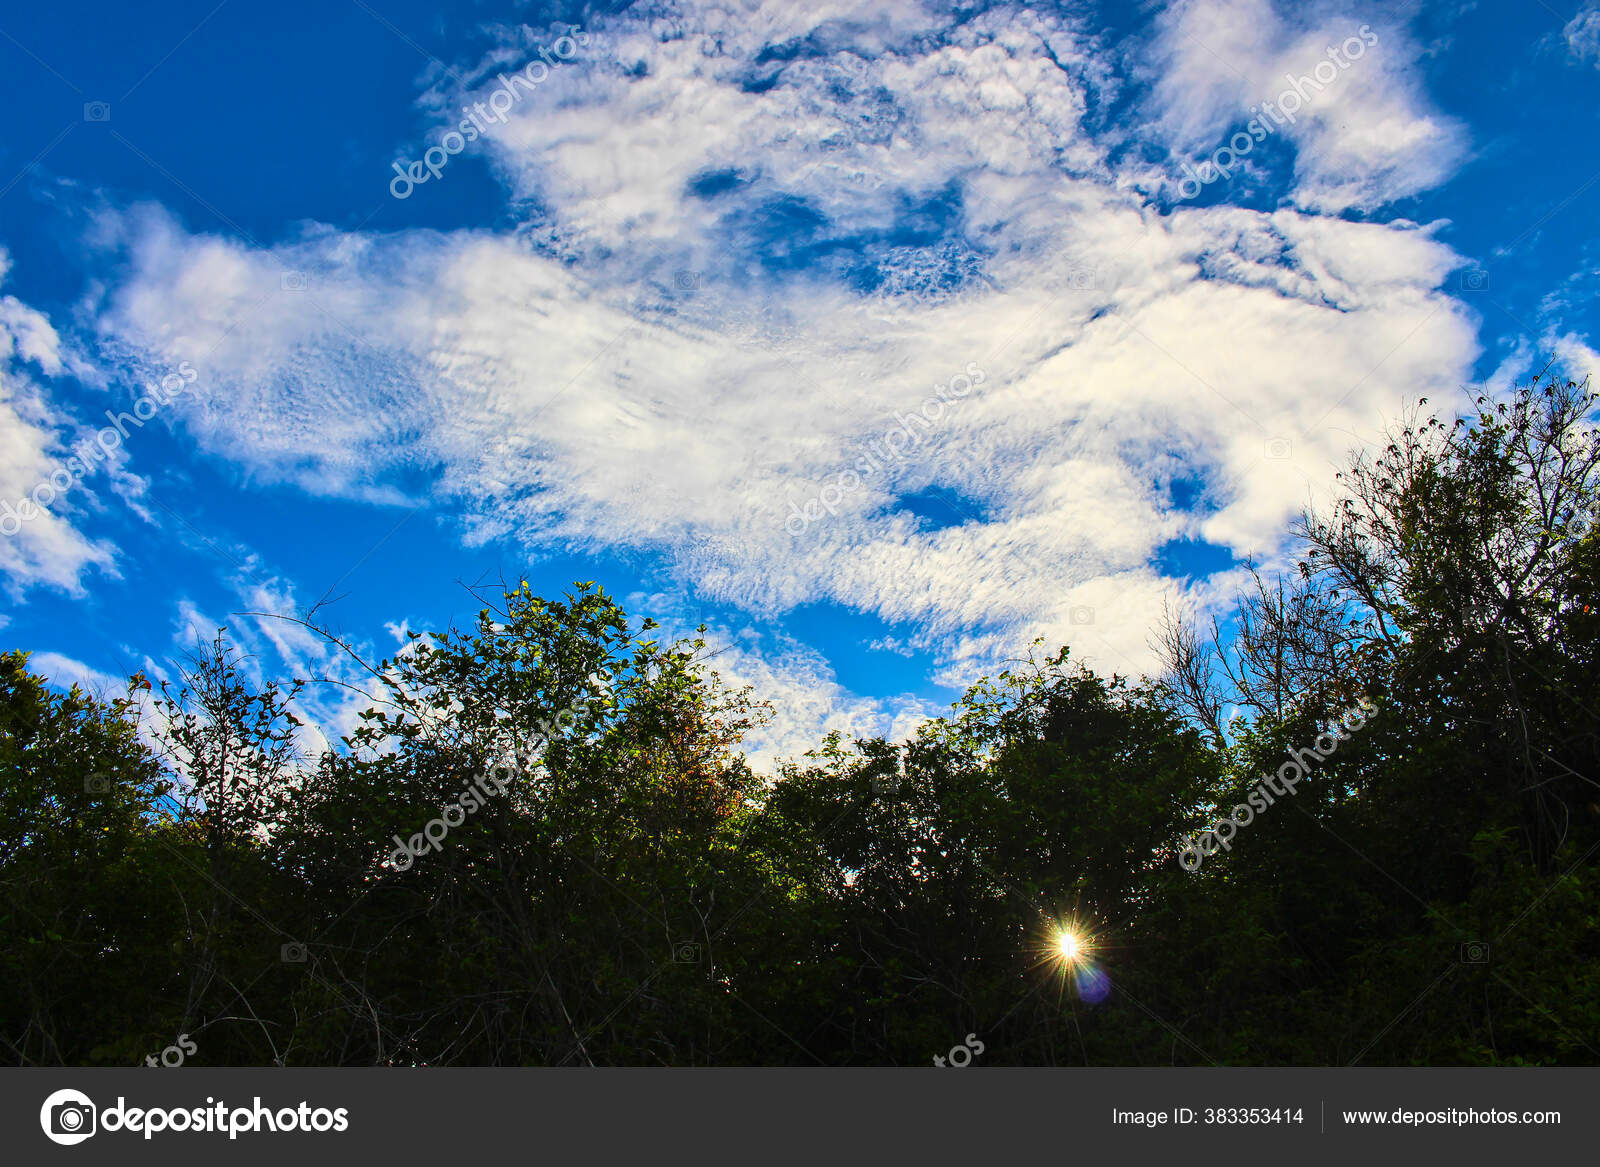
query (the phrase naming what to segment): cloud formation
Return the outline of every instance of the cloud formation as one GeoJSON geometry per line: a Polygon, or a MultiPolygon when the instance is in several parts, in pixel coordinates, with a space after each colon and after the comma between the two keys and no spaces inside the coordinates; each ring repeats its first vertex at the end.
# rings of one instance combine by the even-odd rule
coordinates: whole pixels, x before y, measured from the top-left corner
{"type": "MultiPolygon", "coordinates": [[[[1439,288],[1459,259],[1424,226],[1378,212],[1444,178],[1463,156],[1464,134],[1427,103],[1403,29],[1377,26],[1381,43],[1285,136],[1294,161],[1286,206],[1172,205],[1176,161],[1214,145],[1292,70],[1307,70],[1359,23],[1335,12],[1284,17],[1257,0],[1208,0],[1170,9],[1147,42],[1113,44],[1071,18],[1003,7],[962,19],[917,4],[672,4],[591,28],[590,44],[479,143],[522,223],[513,231],[355,233],[319,226],[272,249],[185,230],[154,206],[108,214],[99,237],[125,260],[127,276],[92,304],[102,345],[162,368],[190,360],[212,388],[173,407],[204,452],[322,496],[426,503],[471,541],[642,551],[683,591],[770,618],[803,603],[829,602],[901,625],[900,640],[935,657],[938,681],[959,684],[1040,634],[1109,669],[1148,667],[1147,628],[1174,581],[1160,565],[1162,548],[1181,540],[1271,559],[1293,512],[1324,495],[1344,454],[1409,397],[1455,389],[1477,354],[1473,316],[1439,288]],[[798,537],[784,521],[897,425],[914,433],[906,451],[798,537]],[[904,420],[973,363],[984,381],[933,424],[904,420]],[[1136,125],[1107,114],[1126,87],[1138,85],[1136,125]]],[[[508,30],[496,51],[423,97],[424,110],[455,110],[548,30],[508,30]]]]}
{"type": "MultiPolygon", "coordinates": [[[[115,551],[107,541],[88,538],[75,524],[72,503],[66,500],[39,511],[31,504],[43,485],[49,503],[56,504],[57,492],[49,486],[51,475],[60,470],[73,420],[47,390],[48,381],[76,364],[47,316],[7,294],[0,298],[0,580],[14,598],[33,586],[50,586],[81,595],[83,574],[91,568],[115,572],[115,551]]],[[[9,255],[0,248],[0,287],[10,267],[9,255]]]]}
{"type": "Polygon", "coordinates": [[[1243,127],[1261,104],[1293,91],[1293,122],[1281,130],[1294,149],[1288,197],[1300,208],[1335,213],[1350,209],[1372,211],[1431,188],[1447,178],[1466,156],[1466,129],[1434,108],[1424,91],[1418,66],[1422,50],[1400,25],[1359,18],[1347,7],[1290,6],[1283,15],[1269,0],[1179,0],[1160,14],[1154,54],[1144,66],[1155,79],[1150,105],[1161,140],[1182,157],[1206,154],[1243,127]]]}
{"type": "Polygon", "coordinates": [[[1600,6],[1592,5],[1580,10],[1563,28],[1562,36],[1572,56],[1578,60],[1590,62],[1600,69],[1600,6]]]}

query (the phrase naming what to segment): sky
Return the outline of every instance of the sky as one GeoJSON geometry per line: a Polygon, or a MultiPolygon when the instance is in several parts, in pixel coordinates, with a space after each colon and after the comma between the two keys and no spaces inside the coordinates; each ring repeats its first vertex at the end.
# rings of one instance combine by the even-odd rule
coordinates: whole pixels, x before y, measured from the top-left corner
{"type": "Polygon", "coordinates": [[[1203,618],[1226,610],[1248,563],[1285,564],[1295,515],[1328,502],[1340,467],[1420,399],[1449,412],[1547,366],[1578,379],[1600,367],[1600,5],[1566,2],[1005,4],[779,2],[573,5],[325,0],[168,2],[158,6],[63,2],[0,14],[0,640],[55,680],[114,692],[133,670],[170,678],[183,654],[224,624],[259,676],[314,678],[301,709],[332,739],[363,706],[352,661],[292,619],[309,615],[377,661],[418,631],[470,620],[500,579],[552,596],[589,579],[677,635],[704,624],[718,671],[774,703],[775,720],[748,742],[759,767],[813,747],[825,731],[902,736],[1040,639],[1109,674],[1155,671],[1150,635],[1165,605],[1203,618]]]}

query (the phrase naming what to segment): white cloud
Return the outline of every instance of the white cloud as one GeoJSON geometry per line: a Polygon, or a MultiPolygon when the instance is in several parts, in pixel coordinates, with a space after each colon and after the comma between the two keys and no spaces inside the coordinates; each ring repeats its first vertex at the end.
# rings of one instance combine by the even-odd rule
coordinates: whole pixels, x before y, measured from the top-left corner
{"type": "MultiPolygon", "coordinates": [[[[707,628],[705,661],[733,690],[750,685],[753,699],[770,703],[771,720],[746,736],[742,749],[752,767],[762,773],[774,773],[780,760],[795,759],[819,745],[827,733],[838,731],[846,740],[879,735],[895,742],[911,737],[920,723],[946,712],[946,707],[909,694],[886,697],[861,696],[841,685],[823,654],[787,636],[765,637],[754,628],[707,628]]],[[[627,598],[629,612],[652,615],[670,639],[693,637],[695,624],[680,601],[673,596],[636,594],[627,598]]]]}
{"type": "Polygon", "coordinates": [[[1581,10],[1563,27],[1562,34],[1572,56],[1580,61],[1589,61],[1600,69],[1600,6],[1592,5],[1581,10]]]}
{"type": "Polygon", "coordinates": [[[1520,383],[1524,385],[1544,372],[1581,383],[1587,378],[1596,386],[1600,386],[1600,356],[1585,338],[1574,332],[1561,332],[1554,323],[1548,323],[1537,339],[1520,335],[1482,385],[1491,396],[1508,397],[1520,383]]]}
{"type": "Polygon", "coordinates": [[[1276,132],[1294,144],[1294,201],[1303,208],[1332,212],[1353,208],[1371,210],[1437,186],[1462,162],[1467,146],[1464,126],[1439,112],[1425,96],[1416,66],[1423,52],[1400,26],[1353,16],[1348,5],[1277,6],[1269,0],[1180,0],[1161,13],[1154,58],[1143,64],[1156,80],[1152,105],[1167,144],[1181,160],[1210,156],[1247,123],[1261,103],[1280,104],[1280,97],[1294,86],[1301,99],[1281,105],[1295,120],[1276,132]]]}
{"type": "MultiPolygon", "coordinates": [[[[80,485],[58,493],[49,479],[62,470],[73,420],[35,377],[36,372],[52,378],[71,363],[53,326],[45,315],[9,295],[0,298],[0,578],[14,598],[33,585],[53,586],[74,594],[82,594],[81,576],[91,567],[115,573],[114,548],[107,542],[86,537],[74,524],[72,515],[82,494],[80,485]]],[[[7,253],[0,248],[0,282],[11,266],[7,253]]]]}
{"type": "MultiPolygon", "coordinates": [[[[67,655],[52,651],[31,652],[28,662],[28,669],[62,690],[67,690],[76,685],[85,693],[103,702],[130,698],[133,703],[133,715],[137,720],[139,740],[159,756],[164,753],[156,735],[166,722],[153,690],[141,688],[130,690],[127,675],[109,673],[67,655]]],[[[145,671],[148,677],[159,679],[159,675],[147,667],[145,671]]]]}
{"type": "MultiPolygon", "coordinates": [[[[1039,634],[1070,642],[1083,659],[1124,673],[1150,665],[1145,635],[1170,584],[1153,565],[1172,538],[1204,538],[1239,553],[1272,554],[1295,510],[1325,492],[1346,447],[1372,434],[1403,400],[1462,383],[1476,351],[1471,317],[1437,287],[1460,259],[1415,223],[1348,222],[1317,211],[1381,204],[1431,184],[1459,156],[1460,136],[1422,101],[1403,34],[1393,29],[1296,132],[1298,212],[1182,207],[1167,215],[1141,193],[1149,167],[1113,161],[1091,113],[1112,50],[1059,18],[997,11],[960,23],[915,5],[808,8],[679,6],[647,25],[619,20],[598,30],[584,60],[560,68],[486,146],[514,196],[539,201],[524,232],[352,234],[322,227],[271,252],[185,231],[153,208],[111,217],[105,235],[125,247],[129,277],[95,306],[104,341],[159,365],[190,359],[210,388],[173,406],[202,449],[318,493],[385,500],[430,477],[432,504],[461,518],[463,539],[647,550],[688,591],[765,615],[824,600],[906,624],[900,639],[934,655],[940,680],[959,685],[1039,634]],[[791,499],[803,504],[971,362],[985,382],[798,539],[784,529],[791,499]],[[972,516],[942,529],[924,526],[899,501],[935,488],[972,516]],[[283,289],[282,270],[309,272],[306,291],[283,289]],[[1173,501],[1185,482],[1203,498],[1185,509],[1173,501]],[[698,288],[677,286],[674,271],[700,272],[698,288]]],[[[1158,91],[1173,143],[1206,141],[1271,81],[1350,22],[1333,19],[1294,25],[1243,1],[1184,5],[1159,42],[1175,78],[1158,91]],[[1191,33],[1241,68],[1243,81],[1185,42],[1191,33]]],[[[910,713],[849,696],[795,646],[777,662],[738,657],[745,671],[791,696],[806,732],[847,709],[882,723],[910,713]],[[800,680],[829,696],[801,703],[800,680]]]]}
{"type": "Polygon", "coordinates": [[[1588,378],[1595,387],[1600,387],[1600,354],[1580,337],[1571,332],[1557,336],[1552,332],[1546,337],[1548,350],[1554,355],[1559,368],[1567,377],[1580,382],[1588,378]]]}
{"type": "Polygon", "coordinates": [[[31,653],[28,664],[29,670],[63,689],[76,685],[86,692],[103,699],[108,699],[126,695],[126,679],[96,669],[78,660],[53,651],[31,653]]]}

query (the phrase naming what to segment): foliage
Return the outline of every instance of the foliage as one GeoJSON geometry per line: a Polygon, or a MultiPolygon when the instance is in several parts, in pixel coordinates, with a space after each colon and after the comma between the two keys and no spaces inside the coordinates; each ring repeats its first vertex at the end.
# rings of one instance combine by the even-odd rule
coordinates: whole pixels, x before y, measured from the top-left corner
{"type": "Polygon", "coordinates": [[[467,628],[420,636],[367,670],[371,705],[341,743],[318,743],[293,712],[305,681],[260,682],[221,634],[169,685],[109,701],[49,688],[16,652],[0,660],[0,1041],[15,1064],[131,1063],[189,1033],[204,1064],[925,1064],[975,1032],[986,1064],[1564,1064],[1600,1062],[1600,782],[1597,446],[1588,387],[1539,381],[1458,421],[1413,417],[1376,456],[1355,459],[1340,506],[1299,524],[1300,558],[1284,578],[1265,578],[1207,633],[1173,619],[1159,633],[1169,670],[1153,681],[1100,676],[1041,646],[901,743],[829,737],[769,780],[751,772],[739,745],[766,709],[715,676],[701,639],[662,644],[592,583],[556,600],[509,588],[467,628]],[[1178,861],[1182,845],[1243,804],[1358,699],[1377,710],[1193,872],[1178,861]],[[1087,946],[1071,963],[1055,950],[1063,927],[1087,946]]]}

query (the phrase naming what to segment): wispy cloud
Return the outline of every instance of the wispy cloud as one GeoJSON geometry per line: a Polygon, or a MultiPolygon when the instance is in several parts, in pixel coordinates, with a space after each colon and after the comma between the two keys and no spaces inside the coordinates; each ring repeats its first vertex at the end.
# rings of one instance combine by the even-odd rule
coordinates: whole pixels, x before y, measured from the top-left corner
{"type": "Polygon", "coordinates": [[[1600,6],[1591,5],[1581,9],[1563,28],[1562,36],[1572,56],[1577,60],[1589,62],[1600,68],[1600,6]]]}
{"type": "MultiPolygon", "coordinates": [[[[115,550],[107,541],[87,537],[75,523],[73,505],[61,505],[35,513],[31,500],[43,482],[53,503],[58,493],[49,482],[64,455],[75,420],[48,392],[47,381],[77,363],[46,316],[10,295],[0,297],[0,582],[13,597],[33,586],[50,586],[81,595],[83,575],[91,569],[115,572],[115,550]],[[18,515],[19,502],[27,513],[18,515]]],[[[9,255],[0,248],[0,285],[10,268],[9,255]]]]}
{"type": "Polygon", "coordinates": [[[1288,193],[1298,207],[1319,211],[1374,210],[1437,186],[1464,160],[1468,146],[1465,126],[1440,112],[1426,96],[1418,66],[1422,51],[1402,27],[1375,17],[1371,22],[1353,15],[1350,7],[1324,4],[1277,6],[1266,0],[1178,0],[1159,15],[1153,52],[1141,65],[1155,79],[1149,104],[1159,134],[1179,158],[1207,154],[1290,87],[1303,99],[1303,109],[1280,131],[1293,147],[1293,171],[1288,193]],[[1345,75],[1333,62],[1354,57],[1345,75]]]}

